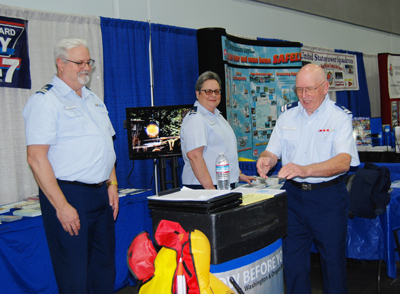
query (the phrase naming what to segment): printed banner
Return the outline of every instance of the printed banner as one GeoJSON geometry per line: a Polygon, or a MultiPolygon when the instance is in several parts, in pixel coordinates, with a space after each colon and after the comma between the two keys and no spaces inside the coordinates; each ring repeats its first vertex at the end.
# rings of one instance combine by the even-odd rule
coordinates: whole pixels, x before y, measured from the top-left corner
{"type": "Polygon", "coordinates": [[[309,49],[302,48],[302,59],[303,63],[311,63],[320,65],[323,69],[325,71],[327,80],[330,84],[329,90],[335,91],[352,90],[359,90],[358,78],[357,63],[356,55],[338,53],[330,52],[322,52],[316,51],[309,49]]]}
{"type": "Polygon", "coordinates": [[[387,64],[388,68],[387,70],[388,74],[388,78],[389,98],[391,99],[400,98],[400,56],[398,56],[388,55],[388,59],[387,64]]]}
{"type": "Polygon", "coordinates": [[[271,47],[261,46],[242,44],[230,41],[224,35],[222,38],[223,60],[232,65],[237,65],[251,67],[301,67],[302,63],[301,57],[301,53],[298,47],[271,47]]]}
{"type": "Polygon", "coordinates": [[[284,105],[298,100],[293,90],[297,73],[302,65],[300,43],[297,48],[291,44],[286,48],[284,42],[274,42],[269,46],[265,46],[265,43],[260,42],[260,46],[246,44],[246,39],[241,43],[233,42],[222,35],[223,59],[225,63],[225,83],[226,97],[227,119],[235,133],[237,140],[237,147],[240,157],[250,159],[257,159],[260,153],[265,150],[280,113],[280,109],[284,105]]]}
{"type": "Polygon", "coordinates": [[[22,19],[12,18],[0,16],[0,87],[22,88],[27,89],[31,89],[30,67],[29,58],[28,44],[27,29],[28,21],[22,19]]]}
{"type": "Polygon", "coordinates": [[[282,244],[281,238],[277,241],[265,248],[248,255],[220,264],[210,266],[210,272],[212,273],[218,278],[232,289],[235,290],[230,280],[232,277],[245,294],[280,294],[284,293],[283,269],[282,244]]]}

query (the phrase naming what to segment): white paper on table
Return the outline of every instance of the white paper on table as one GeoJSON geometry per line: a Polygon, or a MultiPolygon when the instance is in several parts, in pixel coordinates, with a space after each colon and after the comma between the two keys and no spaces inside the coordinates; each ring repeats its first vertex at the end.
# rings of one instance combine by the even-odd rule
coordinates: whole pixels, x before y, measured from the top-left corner
{"type": "Polygon", "coordinates": [[[185,188],[180,191],[165,195],[161,196],[152,196],[146,197],[151,200],[171,201],[175,201],[179,200],[184,201],[207,201],[217,197],[225,195],[230,193],[235,190],[219,190],[191,189],[185,188]]]}

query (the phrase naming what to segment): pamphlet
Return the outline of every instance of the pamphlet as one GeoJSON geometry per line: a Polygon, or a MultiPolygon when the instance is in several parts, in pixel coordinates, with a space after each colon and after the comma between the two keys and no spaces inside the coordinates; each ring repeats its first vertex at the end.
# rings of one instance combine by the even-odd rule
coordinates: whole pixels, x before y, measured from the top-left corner
{"type": "Polygon", "coordinates": [[[8,208],[1,208],[0,206],[0,214],[6,213],[10,211],[10,209],[8,208]]]}
{"type": "Polygon", "coordinates": [[[14,216],[22,216],[31,217],[40,216],[41,214],[41,210],[39,209],[23,209],[19,210],[15,210],[13,213],[14,216]]]}
{"type": "Polygon", "coordinates": [[[241,206],[246,205],[271,198],[275,197],[274,196],[285,192],[285,190],[273,189],[260,185],[253,187],[252,189],[250,185],[247,186],[245,185],[234,189],[233,192],[239,192],[243,194],[242,198],[242,202],[241,206]]]}
{"type": "Polygon", "coordinates": [[[22,219],[22,216],[8,215],[0,215],[0,222],[10,222],[22,219]]]}
{"type": "Polygon", "coordinates": [[[40,209],[40,203],[36,201],[28,201],[28,202],[21,204],[15,205],[14,208],[17,209],[40,209]]]}
{"type": "Polygon", "coordinates": [[[358,146],[372,146],[372,141],[370,123],[370,118],[368,117],[353,117],[353,122],[352,120],[353,128],[353,135],[355,139],[357,147],[358,146]]]}

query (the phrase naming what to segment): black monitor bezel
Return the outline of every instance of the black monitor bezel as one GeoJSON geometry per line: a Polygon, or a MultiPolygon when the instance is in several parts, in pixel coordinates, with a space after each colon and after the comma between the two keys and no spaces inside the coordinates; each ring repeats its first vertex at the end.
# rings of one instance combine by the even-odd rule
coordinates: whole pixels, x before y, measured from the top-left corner
{"type": "Polygon", "coordinates": [[[193,106],[193,104],[183,104],[179,105],[156,106],[134,107],[130,107],[126,108],[126,124],[128,144],[129,160],[152,159],[156,159],[162,157],[181,156],[180,141],[179,144],[179,148],[175,148],[171,152],[170,150],[166,150],[154,152],[133,152],[132,144],[132,140],[131,127],[132,129],[131,121],[133,112],[144,112],[146,111],[150,113],[154,113],[160,110],[174,110],[183,108],[187,108],[189,111],[193,106]]]}

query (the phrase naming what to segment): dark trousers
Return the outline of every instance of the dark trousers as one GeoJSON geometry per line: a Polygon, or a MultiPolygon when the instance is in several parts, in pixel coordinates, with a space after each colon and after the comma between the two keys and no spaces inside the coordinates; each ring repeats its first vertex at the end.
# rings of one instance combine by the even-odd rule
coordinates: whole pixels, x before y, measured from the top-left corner
{"type": "Polygon", "coordinates": [[[72,236],[64,230],[56,215],[56,211],[42,191],[39,192],[43,221],[55,275],[60,294],[79,294],[94,293],[109,294],[114,293],[115,267],[115,233],[112,209],[109,204],[106,184],[99,187],[90,187],[59,183],[60,187],[69,203],[76,209],[79,215],[81,227],[77,236],[72,236]]]}
{"type": "Polygon", "coordinates": [[[324,294],[347,294],[346,265],[346,246],[347,230],[348,208],[348,194],[344,181],[338,184],[330,187],[309,191],[304,191],[287,182],[283,188],[287,190],[288,206],[288,234],[283,240],[283,252],[285,281],[287,290],[287,294],[311,294],[310,267],[311,248],[313,242],[320,255],[323,283],[324,294]]]}

